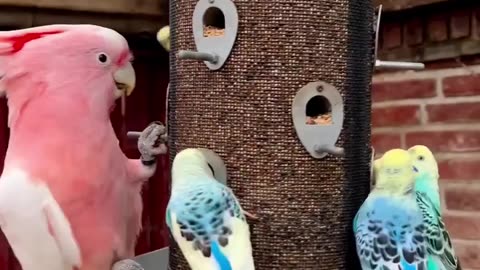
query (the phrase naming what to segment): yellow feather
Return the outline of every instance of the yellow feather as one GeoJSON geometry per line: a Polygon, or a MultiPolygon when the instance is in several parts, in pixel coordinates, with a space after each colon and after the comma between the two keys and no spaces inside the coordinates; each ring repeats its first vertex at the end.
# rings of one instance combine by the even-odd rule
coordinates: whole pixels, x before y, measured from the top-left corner
{"type": "Polygon", "coordinates": [[[376,176],[375,190],[382,191],[394,194],[402,194],[407,190],[413,188],[414,180],[413,162],[410,154],[408,151],[401,149],[394,149],[387,151],[375,166],[378,172],[376,176]]]}
{"type": "Polygon", "coordinates": [[[413,161],[413,165],[421,172],[428,172],[432,177],[432,179],[438,179],[439,177],[438,165],[436,160],[433,154],[429,148],[423,145],[416,145],[408,149],[408,151],[411,155],[413,161]]]}
{"type": "Polygon", "coordinates": [[[170,52],[170,29],[169,25],[167,25],[160,29],[157,34],[157,38],[158,42],[162,45],[167,52],[170,52]]]}

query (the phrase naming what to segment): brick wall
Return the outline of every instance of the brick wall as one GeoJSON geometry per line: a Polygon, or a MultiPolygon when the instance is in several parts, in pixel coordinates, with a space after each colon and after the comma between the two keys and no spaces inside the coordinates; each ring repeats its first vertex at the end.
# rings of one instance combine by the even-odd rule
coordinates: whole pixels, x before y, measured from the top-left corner
{"type": "Polygon", "coordinates": [[[372,118],[372,143],[377,153],[382,153],[386,150],[397,147],[407,148],[416,144],[424,144],[431,148],[439,161],[444,216],[448,229],[453,237],[455,248],[461,259],[463,269],[480,270],[480,65],[459,68],[439,69],[416,72],[407,72],[378,74],[374,76],[372,93],[373,97],[372,118]]]}

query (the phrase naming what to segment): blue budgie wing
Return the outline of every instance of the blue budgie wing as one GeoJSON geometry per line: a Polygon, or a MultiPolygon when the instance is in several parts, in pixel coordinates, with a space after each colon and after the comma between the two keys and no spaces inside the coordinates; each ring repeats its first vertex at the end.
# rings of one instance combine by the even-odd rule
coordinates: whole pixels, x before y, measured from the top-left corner
{"type": "Polygon", "coordinates": [[[427,270],[426,265],[426,244],[423,236],[425,228],[421,221],[421,217],[416,223],[414,218],[406,213],[395,214],[394,210],[391,211],[391,218],[385,218],[385,215],[379,215],[373,209],[361,209],[363,214],[358,215],[354,222],[356,226],[355,232],[357,247],[357,252],[361,262],[363,270],[427,270]]]}
{"type": "Polygon", "coordinates": [[[436,205],[432,202],[426,194],[422,192],[416,192],[418,205],[422,213],[425,227],[426,227],[427,249],[429,256],[435,256],[439,258],[440,262],[443,266],[439,269],[452,270],[460,270],[461,268],[458,259],[455,255],[449,234],[446,229],[439,210],[436,205]]]}
{"type": "Polygon", "coordinates": [[[251,255],[250,233],[245,217],[237,200],[229,188],[216,182],[210,184],[198,185],[177,195],[171,199],[167,212],[171,230],[176,228],[179,232],[176,238],[177,244],[182,237],[179,245],[183,252],[193,269],[216,269],[205,265],[210,261],[204,259],[214,258],[222,270],[253,269],[253,259],[251,255]]]}

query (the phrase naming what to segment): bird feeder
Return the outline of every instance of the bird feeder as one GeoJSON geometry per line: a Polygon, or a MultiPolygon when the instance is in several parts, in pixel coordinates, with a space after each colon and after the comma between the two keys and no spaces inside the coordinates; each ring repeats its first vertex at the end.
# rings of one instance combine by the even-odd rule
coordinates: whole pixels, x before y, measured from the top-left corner
{"type": "MultiPolygon", "coordinates": [[[[256,270],[282,269],[359,269],[352,231],[352,220],[369,191],[371,151],[370,144],[370,82],[375,61],[373,47],[375,43],[373,9],[369,1],[349,0],[291,0],[287,1],[271,0],[170,0],[170,19],[172,46],[168,121],[171,157],[183,149],[193,147],[210,148],[224,159],[228,169],[228,185],[234,192],[245,210],[256,215],[260,220],[249,220],[256,270]]],[[[190,269],[172,238],[170,249],[169,268],[177,270],[190,269]]]]}

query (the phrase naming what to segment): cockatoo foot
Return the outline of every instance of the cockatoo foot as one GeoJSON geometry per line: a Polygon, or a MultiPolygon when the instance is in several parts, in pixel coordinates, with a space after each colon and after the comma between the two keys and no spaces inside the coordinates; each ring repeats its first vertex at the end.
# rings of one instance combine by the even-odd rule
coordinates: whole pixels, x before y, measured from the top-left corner
{"type": "Polygon", "coordinates": [[[166,128],[161,122],[156,121],[153,122],[143,130],[138,140],[138,148],[141,155],[141,159],[144,164],[153,164],[157,156],[161,154],[165,154],[167,151],[166,143],[168,138],[167,135],[166,128]]]}
{"type": "Polygon", "coordinates": [[[112,270],[144,270],[144,269],[141,265],[134,261],[129,259],[125,259],[117,262],[112,266],[112,270]]]}

